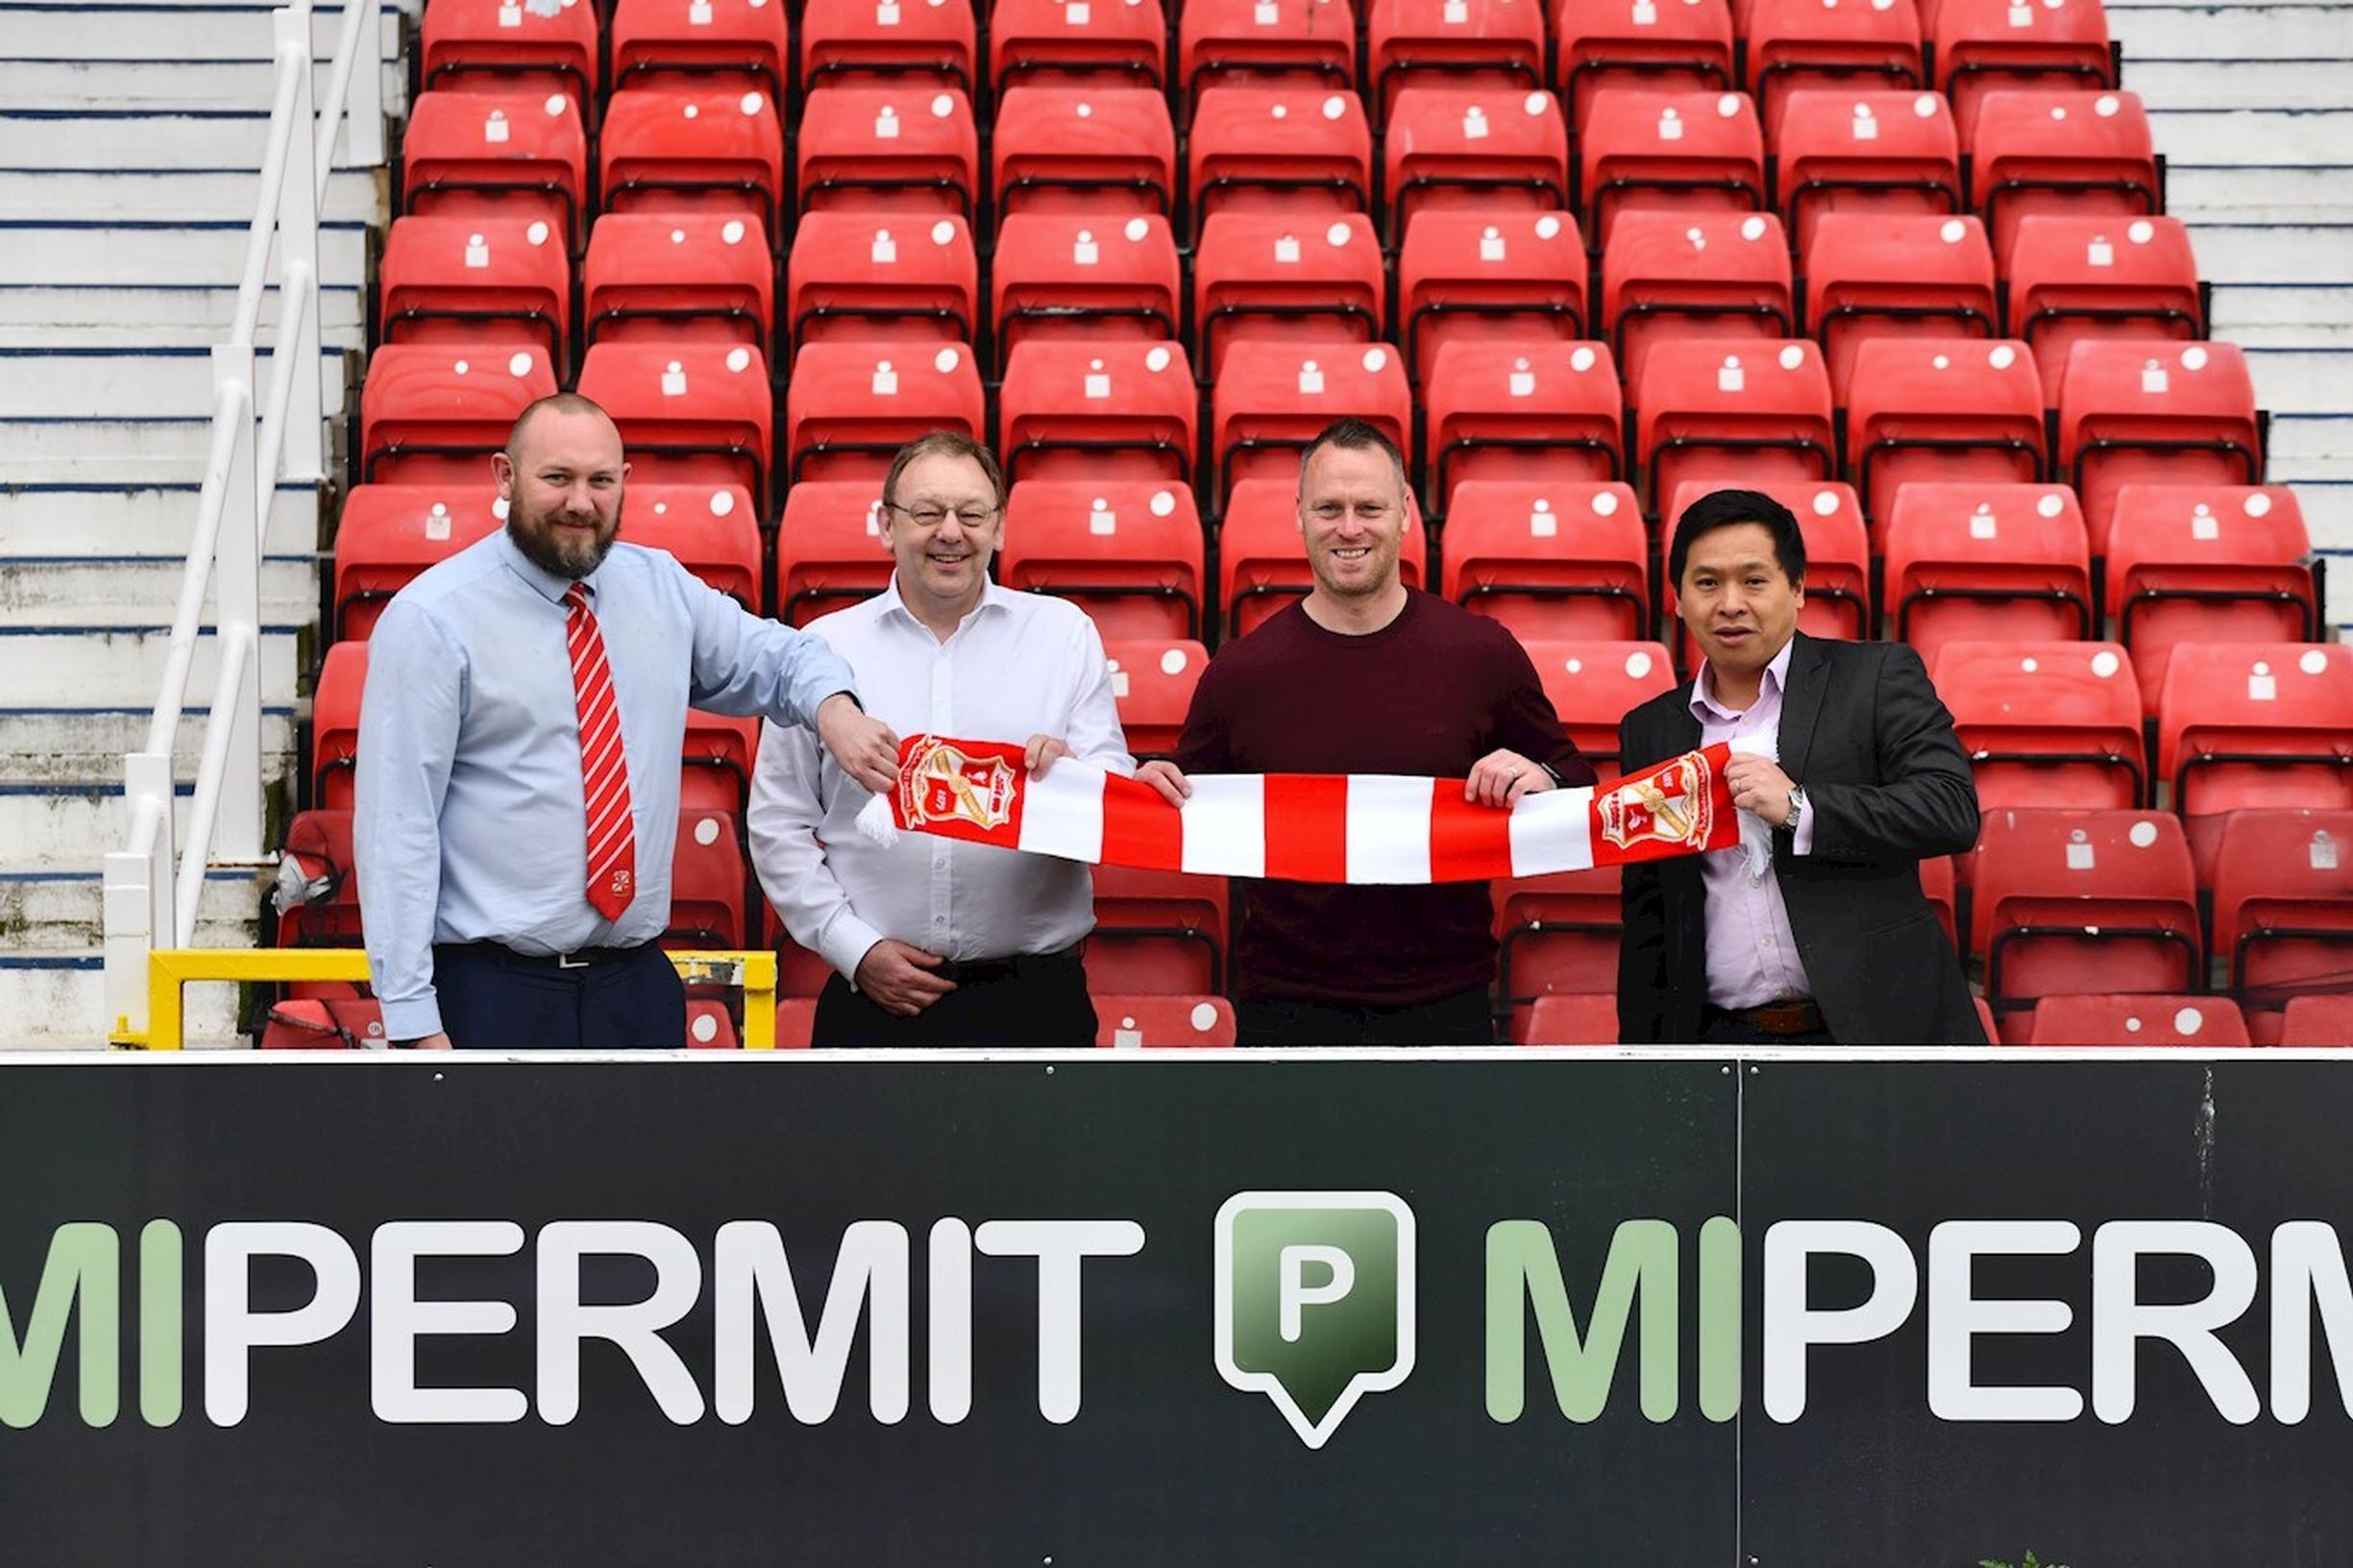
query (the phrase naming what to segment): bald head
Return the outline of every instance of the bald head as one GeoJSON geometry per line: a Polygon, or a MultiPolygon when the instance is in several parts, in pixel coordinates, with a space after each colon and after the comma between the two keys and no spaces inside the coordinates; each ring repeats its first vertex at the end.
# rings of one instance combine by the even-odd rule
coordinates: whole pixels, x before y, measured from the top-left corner
{"type": "Polygon", "coordinates": [[[530,430],[545,415],[572,416],[601,422],[610,433],[617,448],[620,444],[620,433],[610,416],[594,401],[575,392],[560,392],[533,401],[520,412],[511,427],[504,449],[511,460],[520,452],[530,430]]]}

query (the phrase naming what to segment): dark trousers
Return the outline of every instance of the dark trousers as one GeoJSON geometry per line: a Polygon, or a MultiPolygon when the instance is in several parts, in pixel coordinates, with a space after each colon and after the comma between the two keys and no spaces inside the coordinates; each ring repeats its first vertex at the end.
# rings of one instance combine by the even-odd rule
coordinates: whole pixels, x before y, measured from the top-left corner
{"type": "Polygon", "coordinates": [[[1723,1010],[1710,1005],[1703,1008],[1699,1043],[1739,1045],[1826,1045],[1838,1043],[1826,1029],[1790,1034],[1776,1034],[1759,1028],[1742,1014],[1723,1010]]]}
{"type": "Polygon", "coordinates": [[[673,965],[655,944],[594,953],[573,968],[560,967],[555,959],[527,958],[488,943],[434,947],[435,985],[444,1028],[457,1049],[629,1049],[682,1048],[686,1045],[684,986],[673,965]]]}
{"type": "Polygon", "coordinates": [[[987,1047],[992,1048],[1091,1048],[1096,1044],[1097,1019],[1087,987],[1083,964],[1075,951],[944,966],[938,970],[957,987],[912,1018],[896,1017],[854,989],[838,973],[830,977],[818,1000],[812,1026],[812,1044],[817,1047],[860,1048],[987,1047]]]}
{"type": "Polygon", "coordinates": [[[1425,1003],[1390,1007],[1275,999],[1240,1000],[1236,1005],[1238,1045],[1245,1046],[1486,1046],[1494,1041],[1488,991],[1481,987],[1425,1003]]]}

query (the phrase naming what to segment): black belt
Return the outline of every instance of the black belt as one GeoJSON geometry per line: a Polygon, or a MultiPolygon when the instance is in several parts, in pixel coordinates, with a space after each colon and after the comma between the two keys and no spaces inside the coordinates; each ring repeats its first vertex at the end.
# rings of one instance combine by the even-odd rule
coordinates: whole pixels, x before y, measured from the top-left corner
{"type": "Polygon", "coordinates": [[[943,962],[928,972],[959,985],[988,984],[1021,978],[1080,962],[1081,943],[1063,949],[1042,954],[1020,954],[995,958],[943,962]]]}
{"type": "Polygon", "coordinates": [[[582,948],[567,954],[544,955],[525,954],[497,942],[483,941],[475,943],[441,944],[441,950],[478,954],[493,958],[511,967],[538,971],[580,971],[636,960],[645,949],[641,946],[582,948]]]}
{"type": "Polygon", "coordinates": [[[1812,998],[1787,998],[1750,1008],[1726,1010],[1709,1006],[1709,1011],[1740,1017],[1760,1032],[1775,1035],[1792,1035],[1823,1032],[1826,1025],[1817,1003],[1812,998]]]}

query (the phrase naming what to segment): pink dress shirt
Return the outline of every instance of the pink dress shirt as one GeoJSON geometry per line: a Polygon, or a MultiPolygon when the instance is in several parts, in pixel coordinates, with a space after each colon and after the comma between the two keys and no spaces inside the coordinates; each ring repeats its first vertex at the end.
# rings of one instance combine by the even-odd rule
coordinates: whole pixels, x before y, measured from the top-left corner
{"type": "MultiPolygon", "coordinates": [[[[1746,1009],[1779,1000],[1814,995],[1789,923],[1784,902],[1768,860],[1757,876],[1750,871],[1747,851],[1739,845],[1703,856],[1707,1002],[1725,1010],[1746,1009]]],[[[1763,672],[1757,698],[1745,712],[1729,712],[1715,699],[1711,668],[1703,662],[1694,685],[1689,708],[1702,726],[1702,746],[1740,742],[1736,748],[1778,755],[1777,732],[1794,639],[1784,644],[1763,672]]],[[[1810,853],[1813,822],[1808,812],[1794,836],[1794,851],[1801,855],[1810,853]]]]}

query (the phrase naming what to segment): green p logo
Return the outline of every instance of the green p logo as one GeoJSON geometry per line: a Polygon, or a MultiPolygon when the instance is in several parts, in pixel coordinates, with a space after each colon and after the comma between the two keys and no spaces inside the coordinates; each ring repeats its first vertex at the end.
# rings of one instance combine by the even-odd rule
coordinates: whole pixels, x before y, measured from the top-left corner
{"type": "Polygon", "coordinates": [[[1414,1353],[1414,1220],[1410,1209],[1396,1194],[1374,1191],[1260,1191],[1236,1194],[1220,1208],[1215,1224],[1215,1360],[1222,1378],[1236,1389],[1266,1393],[1309,1448],[1320,1449],[1364,1392],[1393,1390],[1410,1375],[1414,1353]]]}

